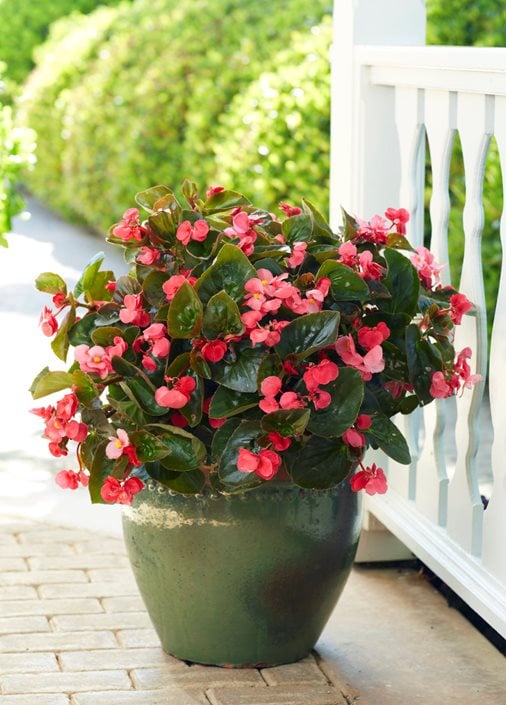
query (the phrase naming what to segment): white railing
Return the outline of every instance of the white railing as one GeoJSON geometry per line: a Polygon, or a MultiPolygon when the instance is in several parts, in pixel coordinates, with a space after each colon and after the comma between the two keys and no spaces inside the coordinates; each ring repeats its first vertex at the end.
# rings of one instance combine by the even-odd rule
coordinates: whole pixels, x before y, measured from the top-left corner
{"type": "Polygon", "coordinates": [[[504,255],[489,355],[487,349],[487,326],[481,254],[483,176],[491,136],[495,136],[506,182],[506,49],[488,49],[423,46],[425,29],[424,4],[421,0],[337,0],[335,4],[335,33],[333,53],[332,172],[331,184],[332,220],[337,223],[339,204],[364,218],[391,206],[408,207],[413,217],[408,235],[413,245],[423,244],[423,222],[425,138],[429,145],[432,176],[430,215],[432,230],[431,248],[440,262],[448,262],[449,170],[455,134],[459,133],[465,170],[466,198],[463,219],[465,246],[460,289],[474,302],[477,314],[466,316],[456,335],[456,348],[472,347],[475,368],[485,379],[490,361],[488,382],[493,439],[491,455],[492,484],[488,506],[485,510],[479,492],[477,455],[483,428],[480,424],[484,382],[456,400],[435,402],[409,421],[404,430],[411,444],[413,461],[409,468],[390,461],[388,471],[390,489],[386,496],[367,499],[367,509],[501,634],[506,637],[506,382],[506,216],[503,210],[500,235],[504,255]],[[448,462],[447,444],[450,439],[456,446],[456,461],[448,462]]]}

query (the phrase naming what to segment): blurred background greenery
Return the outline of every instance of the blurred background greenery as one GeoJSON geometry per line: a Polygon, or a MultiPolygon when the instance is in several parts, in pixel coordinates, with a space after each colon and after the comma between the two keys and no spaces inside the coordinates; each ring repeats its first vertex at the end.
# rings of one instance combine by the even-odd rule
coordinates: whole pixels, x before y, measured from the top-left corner
{"type": "MultiPolygon", "coordinates": [[[[267,0],[133,0],[129,2],[85,0],[0,0],[0,23],[6,30],[0,37],[0,60],[7,62],[2,101],[15,104],[18,125],[33,128],[38,132],[37,166],[24,177],[30,192],[61,214],[103,233],[132,203],[133,193],[156,183],[178,184],[188,175],[203,187],[221,182],[244,191],[273,209],[281,199],[296,201],[303,194],[324,210],[328,208],[330,85],[331,0],[285,0],[280,4],[267,0]]],[[[427,0],[429,44],[504,46],[506,35],[506,6],[503,0],[427,0]]],[[[484,189],[485,218],[483,257],[489,315],[493,314],[502,257],[498,227],[504,203],[498,149],[493,141],[488,155],[484,189]]],[[[463,251],[462,212],[466,193],[458,137],[452,155],[450,238],[452,283],[458,284],[463,251]]],[[[426,197],[430,199],[430,171],[428,167],[426,197]]]]}

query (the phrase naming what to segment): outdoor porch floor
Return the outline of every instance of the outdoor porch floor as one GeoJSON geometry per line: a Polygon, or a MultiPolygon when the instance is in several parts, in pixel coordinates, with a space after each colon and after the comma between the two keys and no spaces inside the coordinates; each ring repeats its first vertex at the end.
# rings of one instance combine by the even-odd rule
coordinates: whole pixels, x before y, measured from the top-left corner
{"type": "Polygon", "coordinates": [[[356,568],[315,652],[300,663],[268,669],[224,669],[189,665],[163,653],[139,597],[119,536],[57,526],[47,521],[4,517],[0,522],[0,702],[4,705],[231,705],[413,705],[432,703],[439,705],[504,704],[506,692],[506,672],[503,656],[434,590],[415,570],[356,568]]]}

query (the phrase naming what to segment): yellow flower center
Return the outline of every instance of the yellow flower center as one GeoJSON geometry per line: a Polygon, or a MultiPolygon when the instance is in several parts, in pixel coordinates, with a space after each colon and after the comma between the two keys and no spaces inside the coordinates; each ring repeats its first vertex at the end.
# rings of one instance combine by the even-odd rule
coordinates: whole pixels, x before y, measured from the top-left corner
{"type": "Polygon", "coordinates": [[[97,356],[96,355],[93,359],[93,360],[95,363],[99,363],[101,361],[101,357],[97,356]]]}
{"type": "Polygon", "coordinates": [[[260,294],[258,293],[254,293],[253,296],[253,298],[257,298],[256,299],[260,298],[260,294]]]}
{"type": "Polygon", "coordinates": [[[264,286],[268,284],[268,281],[266,280],[261,280],[262,285],[264,285],[264,286]]]}
{"type": "Polygon", "coordinates": [[[119,440],[118,439],[115,443],[115,445],[117,448],[121,448],[122,446],[122,442],[119,440]]]}

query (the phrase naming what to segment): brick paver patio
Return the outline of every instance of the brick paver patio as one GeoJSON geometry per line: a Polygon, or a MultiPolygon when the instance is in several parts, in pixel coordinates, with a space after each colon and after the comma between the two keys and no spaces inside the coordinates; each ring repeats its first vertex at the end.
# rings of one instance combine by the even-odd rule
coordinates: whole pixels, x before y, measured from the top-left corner
{"type": "Polygon", "coordinates": [[[295,664],[266,669],[225,669],[186,664],[164,653],[138,595],[121,540],[105,536],[90,541],[90,532],[79,529],[57,528],[53,525],[28,520],[0,525],[0,703],[7,705],[351,705],[357,694],[345,683],[338,680],[315,654],[295,664]]]}

